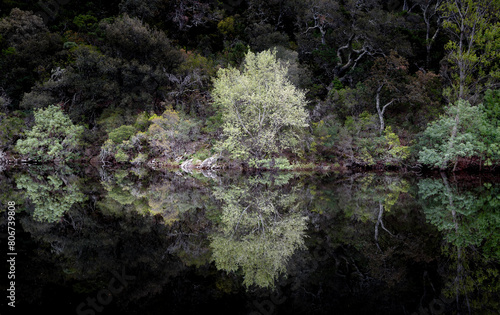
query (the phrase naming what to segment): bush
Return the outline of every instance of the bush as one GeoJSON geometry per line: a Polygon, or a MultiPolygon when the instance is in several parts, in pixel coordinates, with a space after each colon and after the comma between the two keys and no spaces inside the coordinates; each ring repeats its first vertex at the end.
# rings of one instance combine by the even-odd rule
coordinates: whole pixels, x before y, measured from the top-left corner
{"type": "Polygon", "coordinates": [[[410,153],[409,147],[401,145],[399,138],[389,125],[381,136],[379,132],[376,117],[364,111],[359,117],[348,116],[344,125],[339,131],[335,145],[337,155],[346,161],[363,166],[372,166],[379,163],[389,166],[396,166],[409,157],[410,153]]]}
{"type": "Polygon", "coordinates": [[[136,129],[132,126],[128,125],[124,125],[115,129],[109,133],[109,139],[110,139],[116,144],[121,144],[122,142],[130,139],[130,137],[136,133],[136,129]]]}
{"type": "Polygon", "coordinates": [[[198,140],[199,134],[199,123],[187,118],[168,107],[161,116],[154,115],[149,119],[152,123],[147,132],[147,140],[153,152],[168,158],[175,158],[185,151],[185,146],[190,142],[198,140]]]}
{"type": "Polygon", "coordinates": [[[448,162],[452,162],[456,165],[458,158],[462,158],[476,156],[486,157],[489,165],[492,159],[499,158],[498,149],[500,142],[500,128],[494,128],[491,123],[484,109],[483,105],[471,106],[468,101],[460,100],[455,104],[452,104],[446,108],[446,112],[437,120],[429,124],[427,128],[420,139],[420,145],[422,148],[419,153],[419,162],[435,167],[446,168],[448,162]]]}
{"type": "Polygon", "coordinates": [[[30,157],[31,159],[41,161],[67,161],[75,157],[75,153],[79,147],[78,141],[83,133],[84,128],[80,126],[74,126],[68,116],[64,114],[60,107],[52,105],[44,109],[40,109],[35,112],[35,124],[33,128],[26,133],[26,139],[18,141],[15,148],[19,153],[30,157]]]}
{"type": "Polygon", "coordinates": [[[281,157],[280,158],[266,159],[257,160],[252,158],[249,162],[249,166],[252,167],[263,169],[270,169],[285,170],[289,170],[293,168],[293,167],[289,162],[287,158],[281,157]]]}

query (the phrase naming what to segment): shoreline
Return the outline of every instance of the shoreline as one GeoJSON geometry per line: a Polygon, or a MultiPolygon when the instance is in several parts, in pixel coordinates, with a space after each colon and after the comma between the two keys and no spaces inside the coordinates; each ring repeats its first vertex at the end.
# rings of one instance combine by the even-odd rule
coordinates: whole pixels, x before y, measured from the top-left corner
{"type": "Polygon", "coordinates": [[[154,158],[144,163],[139,164],[125,163],[103,163],[98,160],[98,156],[77,159],[66,162],[51,161],[43,162],[20,158],[18,159],[9,156],[0,161],[0,166],[4,168],[34,165],[46,165],[59,166],[73,164],[90,165],[97,168],[104,167],[108,169],[120,169],[130,167],[145,167],[156,171],[169,170],[182,170],[187,173],[194,171],[235,171],[244,173],[277,172],[291,173],[296,172],[333,173],[353,173],[376,172],[395,172],[405,174],[411,173],[416,174],[439,174],[442,172],[453,174],[496,174],[500,175],[500,169],[497,165],[480,167],[474,164],[460,167],[454,172],[451,167],[443,171],[437,168],[431,168],[418,163],[406,165],[383,165],[381,163],[369,166],[361,165],[345,165],[342,161],[311,163],[313,162],[290,164],[288,168],[268,167],[250,167],[247,163],[239,161],[233,161],[202,166],[205,161],[198,160],[193,163],[193,159],[186,160],[181,163],[177,162],[160,160],[154,158]]]}

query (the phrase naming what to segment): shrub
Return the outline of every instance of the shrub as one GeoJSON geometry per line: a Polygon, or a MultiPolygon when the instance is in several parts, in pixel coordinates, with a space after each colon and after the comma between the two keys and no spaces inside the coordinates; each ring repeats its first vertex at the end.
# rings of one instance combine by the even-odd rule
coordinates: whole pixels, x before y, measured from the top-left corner
{"type": "Polygon", "coordinates": [[[29,156],[31,159],[41,161],[67,161],[75,156],[75,153],[79,146],[78,141],[84,129],[83,127],[74,125],[69,118],[58,106],[51,105],[45,109],[40,109],[35,112],[35,124],[33,128],[26,133],[26,139],[17,141],[16,149],[19,153],[29,156]]]}
{"type": "Polygon", "coordinates": [[[116,144],[121,144],[122,142],[130,139],[130,137],[136,133],[136,129],[132,126],[128,125],[122,125],[109,133],[109,139],[110,139],[116,144]]]}
{"type": "Polygon", "coordinates": [[[168,107],[161,116],[154,115],[150,118],[151,124],[147,132],[147,136],[148,142],[153,152],[169,158],[174,158],[181,154],[185,149],[187,143],[197,140],[199,135],[199,124],[193,120],[187,118],[168,107]]]}

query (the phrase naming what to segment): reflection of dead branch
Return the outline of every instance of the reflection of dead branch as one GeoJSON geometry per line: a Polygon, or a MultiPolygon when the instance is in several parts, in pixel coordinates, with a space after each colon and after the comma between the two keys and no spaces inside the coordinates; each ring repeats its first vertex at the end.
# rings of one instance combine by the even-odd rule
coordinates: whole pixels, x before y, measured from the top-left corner
{"type": "Polygon", "coordinates": [[[384,207],[381,201],[379,201],[379,211],[376,225],[375,226],[375,233],[374,237],[375,239],[376,245],[381,252],[382,252],[378,240],[379,232],[378,227],[381,226],[383,230],[384,230],[392,236],[394,236],[390,231],[385,228],[382,218],[384,207]]]}
{"type": "Polygon", "coordinates": [[[63,252],[64,248],[64,244],[61,244],[57,241],[51,243],[52,251],[54,253],[59,254],[63,252]]]}

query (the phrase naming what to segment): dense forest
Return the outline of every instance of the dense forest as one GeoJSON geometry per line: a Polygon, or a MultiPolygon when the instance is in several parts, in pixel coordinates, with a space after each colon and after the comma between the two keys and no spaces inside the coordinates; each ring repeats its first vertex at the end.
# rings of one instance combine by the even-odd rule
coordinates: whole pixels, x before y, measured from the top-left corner
{"type": "Polygon", "coordinates": [[[500,0],[495,0],[286,0],[160,0],[142,1],[132,0],[94,1],[43,0],[39,1],[1,1],[0,13],[0,162],[63,163],[69,161],[84,161],[109,165],[123,164],[163,166],[286,169],[323,168],[404,169],[495,170],[500,162],[500,0]]]}

